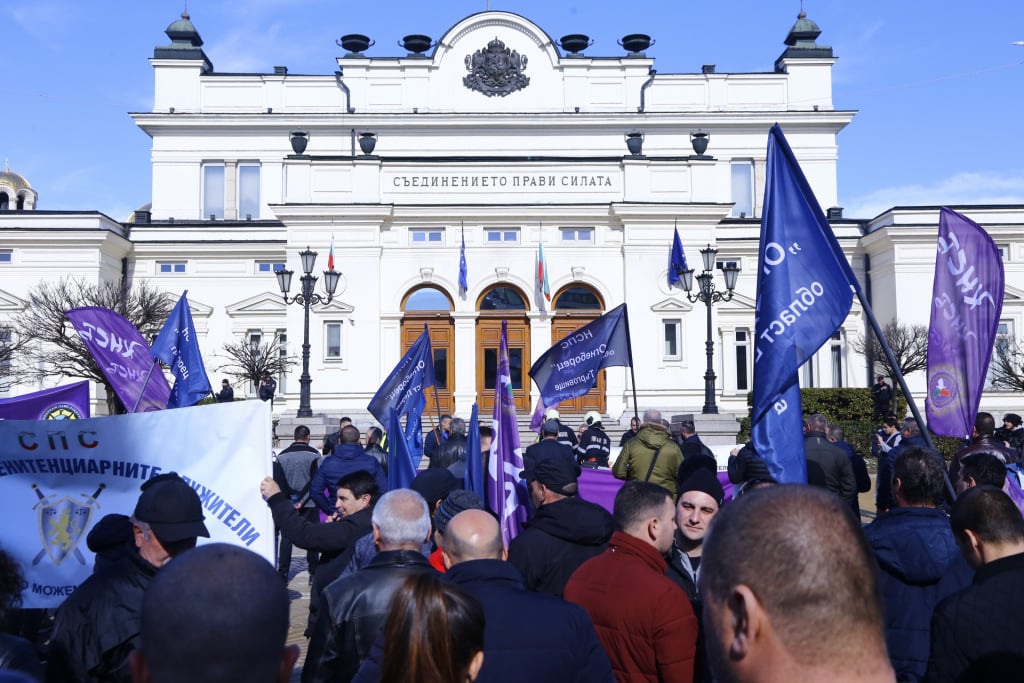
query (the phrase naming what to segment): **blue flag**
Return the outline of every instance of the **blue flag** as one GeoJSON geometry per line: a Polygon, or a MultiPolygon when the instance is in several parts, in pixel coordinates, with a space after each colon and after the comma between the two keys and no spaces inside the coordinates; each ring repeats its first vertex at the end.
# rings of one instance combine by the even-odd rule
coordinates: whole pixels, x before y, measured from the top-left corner
{"type": "Polygon", "coordinates": [[[424,324],[424,331],[388,376],[368,405],[369,412],[382,424],[386,424],[389,411],[394,410],[401,417],[418,407],[421,414],[425,400],[423,392],[426,388],[435,384],[435,376],[428,329],[424,324]]]}
{"type": "Polygon", "coordinates": [[[555,406],[561,402],[587,393],[597,383],[597,372],[605,367],[616,366],[632,366],[631,352],[626,304],[622,304],[604,315],[567,336],[548,349],[531,367],[529,374],[540,389],[542,402],[547,406],[555,406]]]}
{"type": "Polygon", "coordinates": [[[464,228],[462,230],[460,255],[459,276],[459,283],[460,293],[464,293],[468,291],[468,283],[467,278],[468,272],[465,251],[464,228]]]}
{"type": "Polygon", "coordinates": [[[484,477],[479,419],[478,403],[473,403],[469,425],[469,430],[466,457],[466,465],[464,475],[464,488],[476,494],[481,500],[485,500],[484,477]]]}
{"type": "Polygon", "coordinates": [[[416,467],[410,454],[407,439],[403,437],[404,433],[399,415],[396,410],[390,409],[386,423],[389,436],[388,441],[388,490],[394,490],[398,488],[408,488],[416,476],[416,467]]]}
{"type": "Polygon", "coordinates": [[[488,461],[487,492],[488,505],[498,518],[505,546],[518,535],[527,519],[526,499],[528,495],[523,480],[518,477],[524,466],[519,437],[511,377],[507,338],[507,321],[503,320],[496,374],[493,419],[494,432],[490,457],[488,461]]]}
{"type": "Polygon", "coordinates": [[[668,272],[668,283],[670,287],[674,285],[681,285],[681,272],[688,269],[684,251],[677,228],[674,231],[673,245],[670,252],[670,256],[668,272]]]}
{"type": "Polygon", "coordinates": [[[806,482],[806,466],[802,426],[803,421],[797,371],[834,332],[848,315],[852,302],[854,277],[828,223],[777,123],[770,131],[767,152],[767,169],[759,253],[758,277],[755,310],[755,350],[752,425],[752,439],[758,454],[766,461],[773,478],[782,483],[806,482]]]}
{"type": "Polygon", "coordinates": [[[168,408],[184,407],[193,405],[211,393],[211,386],[203,362],[185,290],[181,296],[151,348],[151,355],[169,366],[175,379],[167,405],[168,408]]]}

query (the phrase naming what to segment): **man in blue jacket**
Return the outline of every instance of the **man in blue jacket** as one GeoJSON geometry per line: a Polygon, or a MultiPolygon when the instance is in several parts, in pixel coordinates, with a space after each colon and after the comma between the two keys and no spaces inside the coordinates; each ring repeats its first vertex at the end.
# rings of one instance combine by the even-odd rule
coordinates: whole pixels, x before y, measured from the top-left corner
{"type": "Polygon", "coordinates": [[[970,585],[973,572],[959,551],[947,515],[937,507],[944,494],[944,461],[936,451],[920,447],[908,447],[899,452],[893,464],[893,493],[896,504],[887,515],[877,519],[865,528],[865,534],[879,566],[879,583],[884,605],[887,648],[899,681],[921,681],[927,668],[930,642],[930,625],[934,608],[943,598],[970,585]]]}
{"type": "Polygon", "coordinates": [[[333,454],[324,459],[312,480],[310,487],[310,497],[325,514],[332,515],[335,511],[333,503],[328,500],[324,492],[328,489],[333,495],[341,478],[355,471],[362,470],[370,473],[377,481],[381,492],[387,492],[387,478],[379,462],[372,456],[365,452],[359,442],[360,434],[359,429],[350,424],[341,429],[341,441],[333,450],[333,454]]]}

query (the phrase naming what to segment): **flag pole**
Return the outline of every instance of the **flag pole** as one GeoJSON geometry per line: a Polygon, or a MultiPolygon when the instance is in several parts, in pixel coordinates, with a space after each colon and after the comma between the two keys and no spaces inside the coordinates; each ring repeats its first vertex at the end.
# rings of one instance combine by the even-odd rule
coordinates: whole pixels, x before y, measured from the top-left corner
{"type": "MultiPolygon", "coordinates": [[[[935,450],[935,444],[918,408],[915,400],[907,385],[901,369],[876,317],[861,288],[858,283],[854,288],[862,307],[874,333],[878,338],[890,366],[893,370],[900,387],[907,400],[913,416],[921,429],[921,433],[930,449],[935,450]]],[[[955,501],[957,497],[947,472],[944,467],[943,476],[946,490],[952,501],[955,501]]]]}
{"type": "Polygon", "coordinates": [[[154,369],[158,365],[158,361],[154,359],[153,363],[150,367],[142,388],[130,412],[134,414],[136,411],[144,395],[147,388],[154,369]]]}
{"type": "MultiPolygon", "coordinates": [[[[436,376],[434,377],[433,389],[435,400],[435,406],[438,416],[438,423],[440,426],[441,420],[441,413],[437,388],[436,376]]],[[[429,331],[427,323],[424,323],[424,332],[427,336],[429,341],[429,331]]],[[[432,358],[432,345],[429,349],[432,358]]]]}
{"type": "Polygon", "coordinates": [[[628,317],[628,308],[624,308],[623,319],[625,324],[627,351],[628,351],[632,393],[634,404],[634,417],[639,420],[637,399],[636,390],[635,372],[633,364],[631,345],[631,340],[628,317]]]}

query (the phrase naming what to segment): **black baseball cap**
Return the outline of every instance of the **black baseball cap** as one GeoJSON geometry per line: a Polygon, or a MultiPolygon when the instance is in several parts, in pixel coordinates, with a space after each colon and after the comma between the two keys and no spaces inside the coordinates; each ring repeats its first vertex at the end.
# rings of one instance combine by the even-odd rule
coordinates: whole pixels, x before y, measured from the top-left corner
{"type": "Polygon", "coordinates": [[[196,492],[174,471],[150,479],[141,486],[141,494],[133,514],[134,519],[148,524],[158,539],[163,543],[171,543],[201,536],[209,539],[210,535],[204,523],[204,516],[200,499],[196,492]]]}
{"type": "Polygon", "coordinates": [[[566,485],[576,483],[581,470],[579,465],[567,458],[559,457],[546,457],[521,472],[519,476],[528,482],[536,481],[542,484],[550,490],[561,495],[568,495],[563,490],[566,485]]]}

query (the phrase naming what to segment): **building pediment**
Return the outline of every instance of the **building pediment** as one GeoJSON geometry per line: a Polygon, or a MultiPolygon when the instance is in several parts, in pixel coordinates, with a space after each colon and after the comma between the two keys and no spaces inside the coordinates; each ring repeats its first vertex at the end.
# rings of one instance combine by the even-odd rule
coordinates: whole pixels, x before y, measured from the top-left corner
{"type": "Polygon", "coordinates": [[[270,292],[265,292],[225,307],[229,317],[284,315],[286,311],[286,306],[281,295],[270,292]]]}
{"type": "Polygon", "coordinates": [[[684,298],[682,299],[670,298],[661,301],[651,306],[651,311],[660,314],[676,314],[687,313],[693,309],[693,305],[684,298]]]}
{"type": "Polygon", "coordinates": [[[337,299],[335,299],[325,305],[321,305],[317,306],[317,311],[322,312],[327,312],[336,314],[349,315],[354,311],[354,307],[337,299]]]}
{"type": "Polygon", "coordinates": [[[23,300],[18,297],[3,290],[0,290],[0,312],[15,313],[23,311],[27,307],[28,302],[23,300]]]}
{"type": "Polygon", "coordinates": [[[201,302],[189,298],[188,302],[191,313],[193,317],[208,318],[211,316],[214,310],[213,307],[201,302]]]}
{"type": "Polygon", "coordinates": [[[1024,300],[1024,290],[1018,289],[1009,285],[1004,285],[1004,304],[1009,302],[1018,303],[1024,300]]]}

